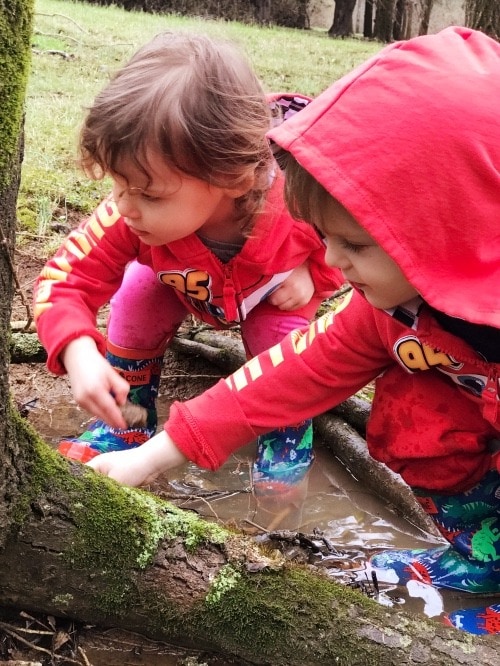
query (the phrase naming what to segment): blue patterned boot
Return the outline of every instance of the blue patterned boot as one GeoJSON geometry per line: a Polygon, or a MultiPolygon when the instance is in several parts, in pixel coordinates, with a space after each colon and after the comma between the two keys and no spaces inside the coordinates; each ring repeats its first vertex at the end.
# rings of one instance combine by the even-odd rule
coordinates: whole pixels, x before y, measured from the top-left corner
{"type": "Polygon", "coordinates": [[[108,341],[106,358],[113,367],[129,382],[130,388],[128,400],[134,404],[144,407],[147,411],[147,420],[144,426],[131,427],[127,429],[117,429],[109,426],[101,420],[95,420],[90,423],[86,431],[77,437],[63,439],[58,446],[58,451],[65,457],[82,462],[86,462],[96,456],[109,451],[116,451],[138,447],[149,439],[155,434],[157,425],[156,399],[160,380],[163,361],[163,354],[157,350],[149,351],[141,351],[122,348],[112,344],[108,341]]]}
{"type": "Polygon", "coordinates": [[[290,426],[259,436],[257,444],[257,452],[253,467],[253,483],[257,492],[278,493],[282,490],[286,490],[302,481],[311,467],[314,457],[312,445],[313,441],[313,433],[312,420],[308,419],[294,426],[290,426]]]}
{"type": "Polygon", "coordinates": [[[490,634],[500,634],[500,604],[494,604],[487,607],[482,607],[458,610],[448,613],[445,617],[445,622],[454,627],[472,634],[490,634]]]}
{"type": "Polygon", "coordinates": [[[381,581],[397,579],[399,584],[405,584],[410,580],[416,580],[437,587],[480,593],[500,593],[500,476],[497,470],[490,470],[477,485],[465,492],[451,496],[446,496],[415,491],[417,498],[450,545],[428,550],[400,550],[386,551],[372,557],[370,563],[381,581]]]}

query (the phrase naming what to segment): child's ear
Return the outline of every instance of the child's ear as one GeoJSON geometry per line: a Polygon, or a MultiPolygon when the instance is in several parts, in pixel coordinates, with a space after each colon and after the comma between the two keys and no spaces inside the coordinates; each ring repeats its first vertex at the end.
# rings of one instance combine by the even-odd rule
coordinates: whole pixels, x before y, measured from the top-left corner
{"type": "Polygon", "coordinates": [[[254,186],[255,182],[255,173],[253,169],[245,175],[237,186],[231,188],[227,188],[226,192],[229,197],[236,199],[247,194],[254,186]]]}

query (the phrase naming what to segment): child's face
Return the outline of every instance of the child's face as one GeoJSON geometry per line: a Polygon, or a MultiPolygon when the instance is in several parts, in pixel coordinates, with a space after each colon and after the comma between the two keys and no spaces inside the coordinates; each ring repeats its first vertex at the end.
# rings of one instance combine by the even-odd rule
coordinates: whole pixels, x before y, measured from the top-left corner
{"type": "Polygon", "coordinates": [[[157,155],[148,155],[150,182],[144,173],[129,160],[125,160],[120,166],[121,175],[113,174],[113,197],[121,214],[130,230],[148,245],[157,246],[181,239],[201,229],[208,237],[212,234],[219,239],[221,235],[221,230],[230,229],[234,211],[234,195],[228,190],[211,185],[206,182],[179,172],[171,168],[157,155]]]}
{"type": "Polygon", "coordinates": [[[390,309],[415,297],[419,294],[406,279],[397,265],[389,256],[357,222],[341,204],[332,199],[325,213],[321,226],[327,245],[325,260],[328,265],[340,268],[346,280],[361,291],[372,306],[379,309],[390,309]]]}

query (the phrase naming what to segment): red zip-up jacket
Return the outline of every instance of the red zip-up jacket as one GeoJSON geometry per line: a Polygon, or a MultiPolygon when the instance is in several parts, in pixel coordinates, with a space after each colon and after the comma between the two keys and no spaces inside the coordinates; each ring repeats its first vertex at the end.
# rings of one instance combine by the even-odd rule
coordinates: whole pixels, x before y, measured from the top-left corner
{"type": "MultiPolygon", "coordinates": [[[[70,234],[56,254],[45,265],[35,285],[34,312],[39,337],[48,354],[47,368],[55,374],[64,374],[65,370],[59,356],[64,347],[72,340],[82,336],[90,336],[95,340],[101,352],[105,352],[105,339],[96,328],[97,312],[119,288],[127,264],[134,259],[150,266],[167,288],[174,288],[189,310],[200,319],[219,328],[227,328],[244,320],[251,309],[261,302],[286,279],[293,269],[307,262],[319,299],[326,297],[343,281],[338,271],[327,267],[324,262],[325,246],[320,236],[310,225],[293,219],[286,209],[283,199],[283,177],[279,171],[275,175],[262,213],[257,216],[251,234],[238,254],[225,264],[193,234],[164,246],[149,247],[129,230],[111,198],[103,201],[89,218],[70,234]]],[[[294,113],[292,107],[300,108],[308,98],[284,93],[270,96],[270,104],[277,103],[283,106],[285,119],[294,113]]],[[[314,298],[310,303],[293,313],[312,319],[318,306],[318,298],[314,298]]]]}
{"type": "Polygon", "coordinates": [[[462,320],[500,332],[500,124],[497,119],[500,96],[500,44],[481,33],[465,28],[449,28],[438,34],[392,44],[329,88],[302,112],[270,133],[271,140],[289,152],[338,200],[390,256],[421,296],[391,312],[373,308],[358,291],[341,311],[312,323],[309,329],[292,333],[279,345],[249,361],[242,369],[195,399],[173,405],[165,429],[184,454],[202,467],[217,468],[233,450],[267,431],[319,414],[341,402],[374,379],[377,383],[367,433],[370,454],[403,476],[409,485],[447,493],[465,490],[479,480],[491,465],[499,466],[500,456],[492,454],[500,438],[499,397],[500,363],[489,362],[470,344],[443,329],[433,316],[435,310],[462,320]]]}

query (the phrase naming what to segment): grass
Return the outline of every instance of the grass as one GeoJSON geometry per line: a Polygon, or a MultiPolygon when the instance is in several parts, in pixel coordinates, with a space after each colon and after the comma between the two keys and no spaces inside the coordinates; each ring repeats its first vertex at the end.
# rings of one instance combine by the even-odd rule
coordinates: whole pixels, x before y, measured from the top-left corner
{"type": "Polygon", "coordinates": [[[381,48],[381,44],[355,39],[331,40],[324,31],[304,31],[274,27],[266,28],[222,21],[130,12],[112,6],[101,7],[71,0],[36,0],[33,45],[32,71],[28,87],[26,110],[26,144],[18,208],[20,238],[27,234],[48,235],[53,222],[65,222],[70,214],[88,215],[109,188],[109,182],[92,182],[81,173],[74,160],[78,131],[85,109],[114,72],[144,43],[163,30],[190,30],[230,39],[242,46],[268,91],[296,91],[315,96],[334,81],[381,48]]]}

